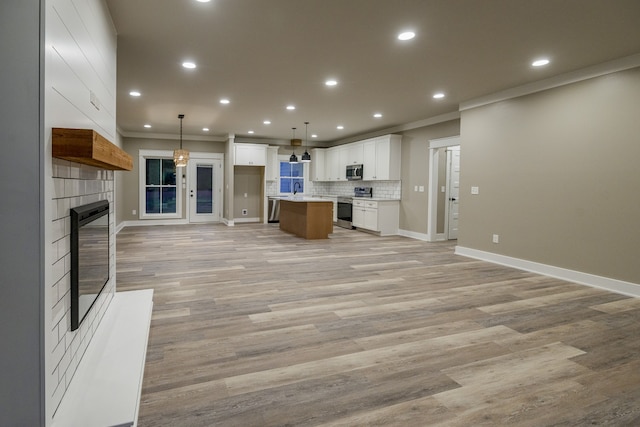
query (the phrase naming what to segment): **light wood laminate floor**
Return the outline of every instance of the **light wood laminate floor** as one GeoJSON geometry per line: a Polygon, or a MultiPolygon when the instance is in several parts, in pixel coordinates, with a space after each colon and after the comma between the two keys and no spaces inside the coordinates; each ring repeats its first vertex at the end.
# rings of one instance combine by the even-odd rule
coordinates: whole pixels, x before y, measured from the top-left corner
{"type": "Polygon", "coordinates": [[[140,427],[177,426],[444,426],[510,425],[529,426],[640,425],[640,300],[563,281],[454,255],[452,243],[429,243],[402,237],[383,237],[337,228],[329,240],[309,241],[281,232],[276,225],[243,224],[232,227],[209,225],[126,227],[117,236],[117,291],[154,288],[154,304],[139,418],[140,427]]]}

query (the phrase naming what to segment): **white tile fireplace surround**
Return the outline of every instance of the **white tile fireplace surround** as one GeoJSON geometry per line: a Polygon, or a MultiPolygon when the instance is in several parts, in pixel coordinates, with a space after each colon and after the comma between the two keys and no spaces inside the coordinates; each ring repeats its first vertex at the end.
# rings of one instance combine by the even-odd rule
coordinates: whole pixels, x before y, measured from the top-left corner
{"type": "Polygon", "coordinates": [[[51,303],[51,329],[49,334],[51,365],[51,372],[47,372],[47,391],[52,400],[53,407],[58,407],[97,328],[115,293],[115,227],[114,194],[114,172],[54,158],[52,162],[52,183],[53,193],[51,201],[52,223],[50,237],[52,275],[47,284],[51,303]],[[71,306],[70,287],[71,255],[70,240],[70,209],[100,200],[108,200],[110,204],[110,213],[109,234],[110,238],[109,259],[110,278],[100,296],[77,331],[70,331],[71,306]]]}

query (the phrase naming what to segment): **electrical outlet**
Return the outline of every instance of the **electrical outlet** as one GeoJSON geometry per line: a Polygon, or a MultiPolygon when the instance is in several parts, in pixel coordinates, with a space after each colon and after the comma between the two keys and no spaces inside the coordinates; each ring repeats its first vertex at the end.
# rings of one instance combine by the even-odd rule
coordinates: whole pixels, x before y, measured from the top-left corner
{"type": "Polygon", "coordinates": [[[495,244],[498,244],[499,242],[499,235],[497,234],[493,234],[492,238],[492,242],[495,244]]]}
{"type": "Polygon", "coordinates": [[[425,187],[423,186],[419,186],[419,192],[423,192],[425,191],[425,187]]]}
{"type": "Polygon", "coordinates": [[[480,194],[479,193],[479,187],[475,186],[472,186],[471,189],[471,194],[476,195],[480,194]]]}
{"type": "Polygon", "coordinates": [[[248,215],[248,210],[246,209],[242,209],[242,215],[244,216],[248,215]]]}

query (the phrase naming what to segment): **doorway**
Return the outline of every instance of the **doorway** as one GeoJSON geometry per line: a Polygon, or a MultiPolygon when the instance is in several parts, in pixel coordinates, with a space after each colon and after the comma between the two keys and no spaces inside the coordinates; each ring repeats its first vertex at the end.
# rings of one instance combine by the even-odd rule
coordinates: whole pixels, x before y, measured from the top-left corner
{"type": "Polygon", "coordinates": [[[188,217],[190,223],[197,223],[218,222],[221,220],[223,203],[223,160],[220,154],[193,153],[188,164],[187,194],[188,202],[188,217]]]}
{"type": "Polygon", "coordinates": [[[458,235],[459,176],[460,170],[460,136],[429,140],[429,185],[428,194],[427,241],[439,241],[453,239],[457,239],[458,235]]]}
{"type": "Polygon", "coordinates": [[[460,185],[459,181],[460,171],[460,146],[452,146],[446,148],[446,186],[445,191],[446,195],[445,222],[445,240],[454,240],[458,238],[459,199],[459,189],[460,185]]]}

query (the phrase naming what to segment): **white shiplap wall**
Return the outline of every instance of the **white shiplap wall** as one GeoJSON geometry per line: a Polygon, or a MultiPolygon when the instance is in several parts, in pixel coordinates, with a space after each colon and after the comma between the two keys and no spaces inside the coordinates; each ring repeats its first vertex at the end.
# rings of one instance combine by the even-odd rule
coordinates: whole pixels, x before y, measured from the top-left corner
{"type": "Polygon", "coordinates": [[[116,34],[104,0],[46,0],[45,27],[45,104],[44,108],[46,153],[45,162],[45,183],[44,198],[51,201],[45,211],[46,224],[45,228],[46,240],[51,243],[45,249],[45,258],[48,266],[45,272],[45,293],[44,310],[47,425],[51,424],[56,410],[73,379],[76,370],[115,292],[115,221],[114,172],[51,158],[51,127],[92,128],[116,144],[117,138],[115,116],[116,90],[116,34]],[[78,330],[70,332],[70,208],[105,199],[110,202],[110,279],[102,295],[78,330]]]}

